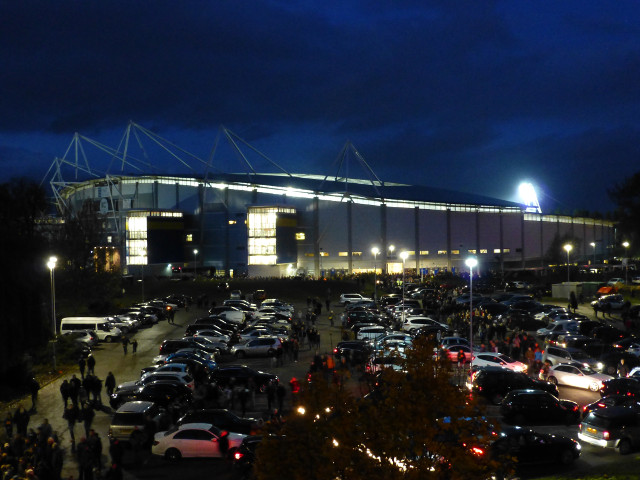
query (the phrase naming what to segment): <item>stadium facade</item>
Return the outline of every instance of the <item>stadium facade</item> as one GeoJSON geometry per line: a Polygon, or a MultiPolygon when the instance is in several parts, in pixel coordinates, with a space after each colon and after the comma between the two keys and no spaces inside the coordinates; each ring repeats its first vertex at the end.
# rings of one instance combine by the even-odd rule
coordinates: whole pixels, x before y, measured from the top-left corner
{"type": "MultiPolygon", "coordinates": [[[[381,181],[352,146],[347,144],[341,153],[337,174],[329,176],[289,173],[280,168],[277,173],[257,173],[248,161],[246,173],[221,173],[157,174],[135,168],[139,173],[100,173],[89,167],[88,159],[70,158],[69,152],[83,151],[76,146],[86,138],[75,135],[76,148],[70,148],[63,158],[54,160],[49,178],[60,212],[84,212],[102,218],[105,234],[97,249],[106,259],[107,265],[128,274],[149,273],[170,275],[175,268],[206,270],[219,275],[277,276],[346,274],[372,271],[398,273],[405,267],[419,273],[462,270],[469,255],[477,257],[480,269],[527,269],[544,268],[549,248],[557,248],[559,239],[569,239],[573,245],[572,262],[588,263],[605,255],[609,247],[615,244],[615,224],[606,220],[542,214],[537,203],[528,205],[464,193],[381,181]],[[365,178],[350,178],[342,174],[349,151],[359,163],[365,178]],[[64,166],[72,168],[90,178],[71,181],[63,179],[64,166]],[[400,252],[406,252],[404,263],[400,252]]],[[[102,147],[123,166],[133,164],[126,148],[102,147]]],[[[156,139],[149,131],[132,123],[128,128],[136,128],[156,139]]],[[[227,137],[238,142],[225,130],[227,137]]]]}

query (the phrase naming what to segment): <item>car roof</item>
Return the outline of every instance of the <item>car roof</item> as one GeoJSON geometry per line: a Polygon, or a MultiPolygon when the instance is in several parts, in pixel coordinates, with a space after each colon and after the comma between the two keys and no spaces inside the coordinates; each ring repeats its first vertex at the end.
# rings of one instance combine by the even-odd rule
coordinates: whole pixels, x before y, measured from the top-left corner
{"type": "Polygon", "coordinates": [[[605,408],[601,409],[593,410],[589,413],[597,416],[607,418],[619,417],[628,416],[634,416],[638,413],[633,409],[627,407],[619,406],[612,406],[605,408]]]}
{"type": "Polygon", "coordinates": [[[120,406],[115,413],[142,413],[146,411],[155,405],[153,402],[145,401],[129,401],[120,406]]]}

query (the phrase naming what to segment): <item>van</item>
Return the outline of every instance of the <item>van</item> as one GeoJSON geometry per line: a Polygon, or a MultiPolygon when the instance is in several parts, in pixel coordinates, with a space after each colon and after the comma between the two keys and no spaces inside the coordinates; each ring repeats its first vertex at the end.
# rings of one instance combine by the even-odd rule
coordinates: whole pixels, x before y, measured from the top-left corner
{"type": "Polygon", "coordinates": [[[115,327],[110,323],[108,318],[102,317],[66,317],[61,320],[60,329],[60,334],[81,330],[93,330],[96,334],[99,341],[103,341],[110,342],[119,340],[121,338],[122,334],[121,330],[115,327]]]}

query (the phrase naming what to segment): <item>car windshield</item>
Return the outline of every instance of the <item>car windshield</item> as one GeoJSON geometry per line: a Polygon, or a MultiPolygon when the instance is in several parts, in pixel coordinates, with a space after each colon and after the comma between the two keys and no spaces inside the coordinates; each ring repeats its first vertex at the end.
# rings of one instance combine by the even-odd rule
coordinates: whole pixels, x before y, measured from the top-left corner
{"type": "Polygon", "coordinates": [[[597,372],[590,367],[588,366],[580,366],[582,367],[578,367],[581,372],[586,375],[593,375],[597,373],[597,372]]]}
{"type": "Polygon", "coordinates": [[[506,355],[499,355],[498,357],[502,360],[506,362],[507,363],[514,363],[517,361],[512,358],[506,355]]]}

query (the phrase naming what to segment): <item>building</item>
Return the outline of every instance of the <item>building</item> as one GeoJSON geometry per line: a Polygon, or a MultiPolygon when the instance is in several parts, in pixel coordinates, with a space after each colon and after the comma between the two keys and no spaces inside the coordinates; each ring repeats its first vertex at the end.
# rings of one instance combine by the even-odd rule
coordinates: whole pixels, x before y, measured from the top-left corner
{"type": "MultiPolygon", "coordinates": [[[[355,149],[347,143],[341,155],[341,162],[346,161],[349,151],[358,160],[365,179],[352,178],[339,174],[328,176],[289,173],[281,169],[275,173],[258,173],[250,165],[246,173],[154,174],[142,171],[138,174],[98,174],[76,159],[55,159],[50,180],[59,209],[98,215],[103,219],[106,232],[103,245],[95,246],[108,254],[107,264],[119,264],[124,274],[137,274],[145,268],[157,275],[170,275],[177,265],[185,272],[195,268],[218,274],[258,276],[326,275],[373,271],[395,273],[403,270],[402,252],[406,252],[405,268],[421,273],[464,268],[464,260],[472,255],[478,258],[479,269],[509,269],[542,268],[548,249],[560,239],[571,239],[573,261],[588,263],[598,255],[601,259],[615,240],[615,226],[610,221],[542,214],[537,203],[528,205],[464,193],[381,181],[373,172],[355,149]],[[88,179],[70,182],[64,180],[62,171],[65,165],[90,174],[88,179]]],[[[123,166],[131,161],[124,154],[120,154],[123,166]]],[[[132,124],[128,128],[143,128],[132,124]]]]}

